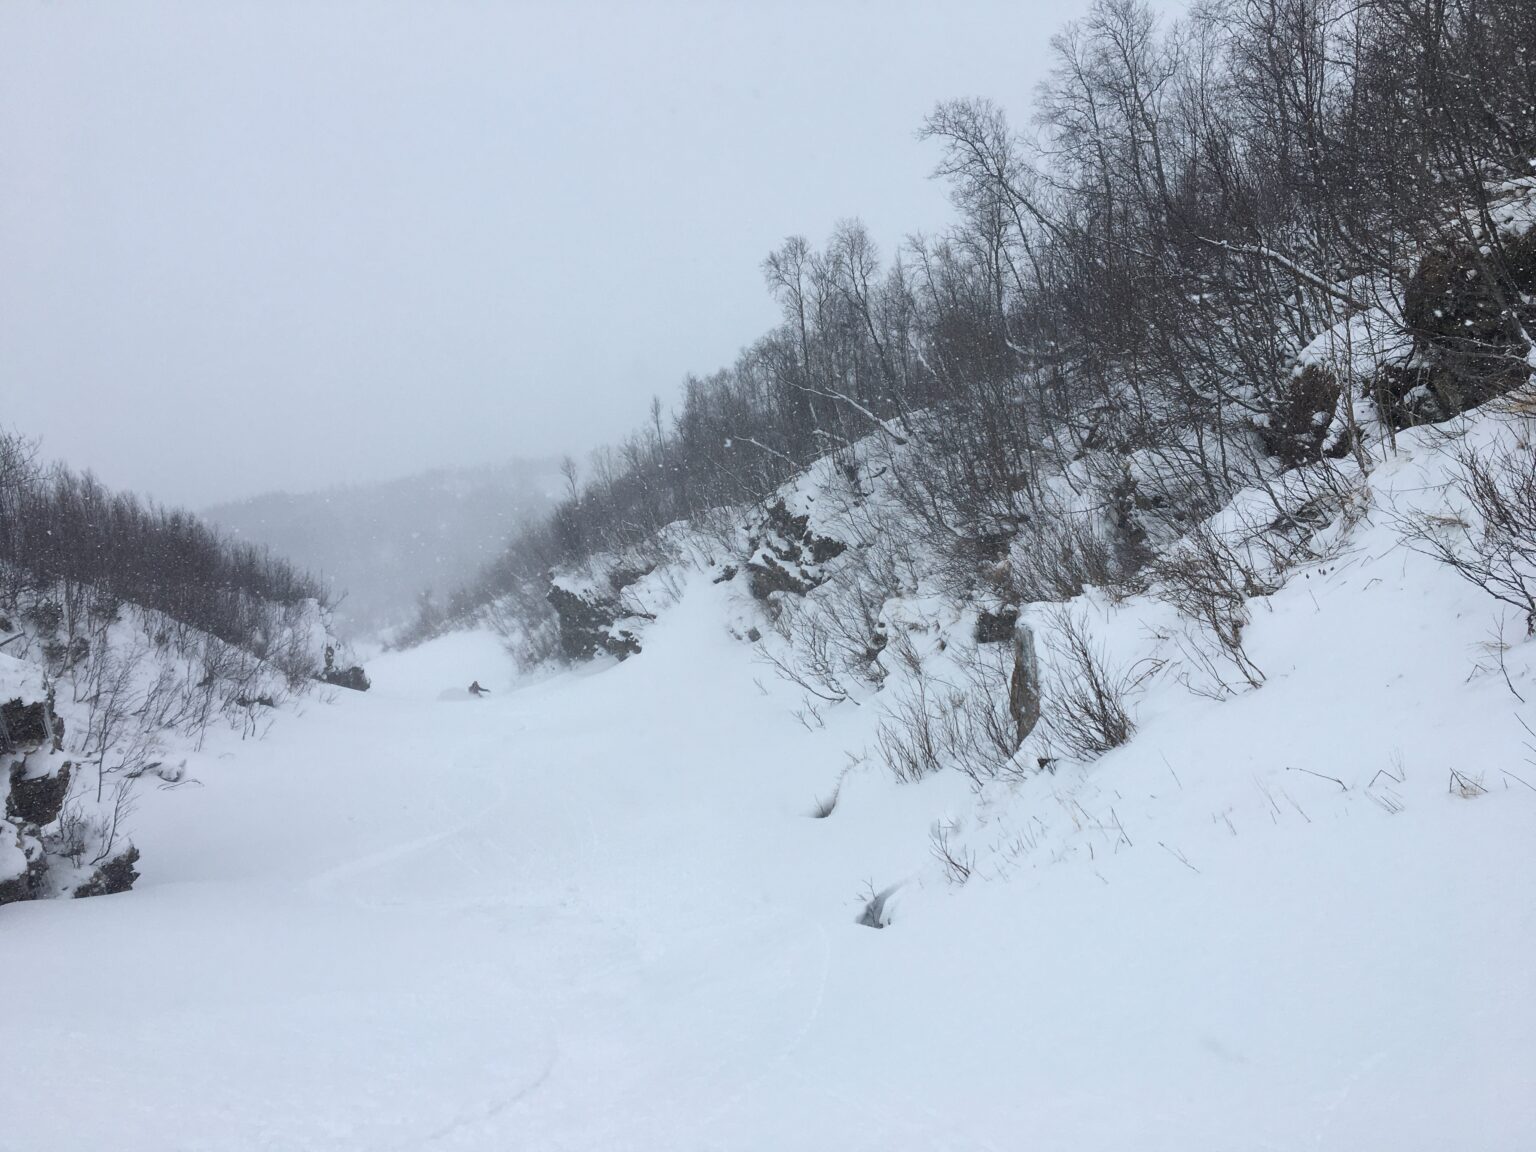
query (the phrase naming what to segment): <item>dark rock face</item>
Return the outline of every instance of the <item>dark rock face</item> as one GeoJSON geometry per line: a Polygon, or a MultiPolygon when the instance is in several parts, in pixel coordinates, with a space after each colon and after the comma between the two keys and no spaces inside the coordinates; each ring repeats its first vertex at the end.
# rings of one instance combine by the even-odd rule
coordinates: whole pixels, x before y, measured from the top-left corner
{"type": "MultiPolygon", "coordinates": [[[[367,691],[372,684],[362,667],[355,665],[344,669],[330,668],[322,672],[318,678],[321,682],[356,691],[367,691]]],[[[258,699],[258,703],[266,702],[258,699]]]]}
{"type": "Polygon", "coordinates": [[[749,592],[755,599],[764,600],[778,591],[801,596],[824,581],[824,577],[818,570],[824,563],[845,552],[847,545],[841,541],[814,533],[809,526],[809,516],[791,514],[782,498],[766,507],[763,521],[749,541],[754,554],[743,566],[749,575],[749,592]]]}
{"type": "Polygon", "coordinates": [[[607,576],[607,581],[613,593],[617,595],[638,582],[655,571],[655,566],[635,567],[621,565],[611,570],[607,576]]]}
{"type": "Polygon", "coordinates": [[[749,591],[752,597],[758,600],[765,600],[775,592],[785,592],[795,595],[803,595],[816,586],[802,568],[800,576],[796,576],[770,555],[765,555],[761,561],[747,561],[744,566],[749,574],[749,591]]]}
{"type": "Polygon", "coordinates": [[[20,823],[42,827],[57,819],[67,796],[73,767],[67,760],[52,774],[28,777],[25,762],[18,761],[11,766],[9,777],[9,790],[5,807],[7,817],[20,823]]]}
{"type": "Polygon", "coordinates": [[[984,610],[979,613],[974,629],[974,638],[977,643],[1005,643],[1013,638],[1019,614],[1016,608],[1004,608],[996,612],[984,610]]]}
{"type": "Polygon", "coordinates": [[[782,561],[816,564],[822,564],[846,551],[846,544],[833,538],[817,535],[809,529],[809,516],[791,514],[782,498],[767,507],[763,527],[766,544],[782,561]],[[777,542],[771,540],[776,535],[777,542]]]}
{"type": "MultiPolygon", "coordinates": [[[[357,691],[368,691],[370,682],[361,666],[338,668],[335,663],[336,651],[333,645],[327,644],[324,653],[324,668],[317,677],[319,681],[335,686],[357,691]]],[[[262,697],[253,702],[272,707],[270,698],[262,697]]]]}
{"type": "Polygon", "coordinates": [[[550,587],[547,598],[558,618],[561,654],[570,662],[590,660],[600,653],[606,653],[622,660],[641,651],[640,643],[633,633],[617,626],[619,619],[629,614],[614,600],[575,593],[557,584],[550,587]]]}
{"type": "Polygon", "coordinates": [[[1041,713],[1041,682],[1033,632],[1027,625],[1019,625],[1013,632],[1014,654],[1014,667],[1010,680],[1009,711],[1016,725],[1018,747],[1022,746],[1037,724],[1041,713]]]}
{"type": "Polygon", "coordinates": [[[86,882],[75,889],[74,896],[80,898],[114,894],[129,891],[140,874],[133,868],[140,858],[138,850],[131,845],[99,867],[86,882]]]}
{"type": "Polygon", "coordinates": [[[0,880],[0,906],[7,904],[29,900],[35,898],[27,882],[25,874],[7,880],[0,880]]]}
{"type": "Polygon", "coordinates": [[[21,747],[61,746],[64,734],[64,722],[55,715],[49,701],[25,702],[18,698],[0,705],[0,751],[21,747]]]}
{"type": "MultiPolygon", "coordinates": [[[[30,776],[25,756],[12,762],[6,775],[0,778],[0,791],[4,796],[4,817],[0,819],[0,838],[14,845],[25,859],[23,868],[0,877],[0,904],[36,899],[45,892],[49,861],[39,830],[57,820],[68,794],[73,767],[67,760],[47,773],[30,776]]],[[[17,700],[5,705],[7,731],[21,735],[10,746],[35,748],[50,743],[50,731],[55,740],[62,738],[62,725],[52,713],[50,702],[29,705],[17,700]]]]}
{"type": "Polygon", "coordinates": [[[1288,468],[1322,459],[1326,455],[1339,457],[1349,450],[1349,442],[1343,437],[1325,454],[1325,444],[1341,392],[1341,385],[1332,371],[1315,364],[1307,364],[1278,385],[1266,411],[1267,423],[1257,429],[1263,448],[1288,468]]]}
{"type": "Polygon", "coordinates": [[[1377,378],[1378,400],[1398,424],[1443,420],[1522,385],[1529,375],[1520,330],[1536,323],[1536,308],[1530,301],[1536,290],[1536,229],[1521,236],[1502,237],[1503,259],[1497,268],[1465,245],[1434,250],[1424,258],[1406,286],[1403,314],[1414,343],[1409,362],[1385,369],[1377,378]],[[1495,271],[1508,282],[1494,282],[1495,271]]]}
{"type": "MultiPolygon", "coordinates": [[[[17,698],[0,706],[0,751],[19,751],[20,759],[11,759],[0,786],[4,799],[4,815],[0,819],[0,848],[5,848],[6,872],[0,876],[0,905],[52,895],[49,879],[50,864],[65,857],[77,863],[79,858],[66,852],[53,856],[44,842],[42,829],[58,822],[69,792],[76,765],[38,752],[44,746],[57,753],[63,740],[64,724],[53,712],[51,693],[48,699],[33,704],[17,698]],[[42,770],[29,772],[28,758],[42,770]],[[21,859],[8,850],[13,844],[21,859]]],[[[128,891],[139,875],[134,867],[140,856],[131,844],[99,867],[73,892],[76,897],[128,891]]]]}

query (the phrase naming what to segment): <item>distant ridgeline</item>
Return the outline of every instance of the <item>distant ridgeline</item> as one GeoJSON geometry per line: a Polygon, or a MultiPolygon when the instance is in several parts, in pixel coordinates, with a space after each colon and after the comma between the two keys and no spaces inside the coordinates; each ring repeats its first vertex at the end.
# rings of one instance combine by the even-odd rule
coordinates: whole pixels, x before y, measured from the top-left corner
{"type": "Polygon", "coordinates": [[[355,483],[314,492],[268,494],[206,508],[203,514],[235,539],[270,548],[323,576],[335,600],[335,622],[343,634],[356,638],[409,620],[424,590],[452,588],[493,559],[525,524],[547,514],[560,479],[555,461],[520,460],[497,466],[443,469],[376,483],[355,483]]]}
{"type": "Polygon", "coordinates": [[[339,665],[324,592],[316,580],[262,549],[231,543],[189,513],[155,507],[60,466],[40,467],[32,444],[0,432],[0,800],[0,903],[53,895],[94,895],[131,886],[138,854],[125,837],[138,783],[148,779],[167,789],[186,781],[186,754],[200,750],[211,726],[226,726],[244,737],[260,736],[283,701],[320,680],[343,687],[367,688],[362,670],[339,665]]]}

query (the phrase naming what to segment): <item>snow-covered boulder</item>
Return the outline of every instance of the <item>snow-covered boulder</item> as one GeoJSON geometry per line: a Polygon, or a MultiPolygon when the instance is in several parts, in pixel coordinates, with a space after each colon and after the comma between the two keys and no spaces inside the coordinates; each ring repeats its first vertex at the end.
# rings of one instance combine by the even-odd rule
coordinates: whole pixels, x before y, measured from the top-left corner
{"type": "Polygon", "coordinates": [[[39,838],[11,821],[0,819],[0,905],[35,899],[42,890],[47,869],[45,853],[39,838]]]}
{"type": "Polygon", "coordinates": [[[357,664],[344,668],[329,668],[323,671],[318,678],[323,683],[356,691],[366,691],[371,687],[371,682],[363,668],[357,664]]]}
{"type": "Polygon", "coordinates": [[[998,643],[1006,643],[1014,638],[1019,615],[1018,608],[1006,607],[997,610],[983,609],[978,613],[973,631],[973,638],[977,644],[998,643]]]}
{"type": "Polygon", "coordinates": [[[780,498],[767,505],[762,519],[748,541],[753,555],[743,564],[749,575],[749,591],[755,599],[766,600],[775,593],[804,594],[824,581],[823,565],[846,551],[846,544],[834,538],[816,533],[811,527],[809,515],[792,513],[784,499],[780,498]]]}
{"type": "Polygon", "coordinates": [[[72,895],[77,898],[116,894],[130,890],[139,875],[134,866],[139,858],[139,851],[130,845],[98,867],[86,882],[76,887],[72,895]]]}

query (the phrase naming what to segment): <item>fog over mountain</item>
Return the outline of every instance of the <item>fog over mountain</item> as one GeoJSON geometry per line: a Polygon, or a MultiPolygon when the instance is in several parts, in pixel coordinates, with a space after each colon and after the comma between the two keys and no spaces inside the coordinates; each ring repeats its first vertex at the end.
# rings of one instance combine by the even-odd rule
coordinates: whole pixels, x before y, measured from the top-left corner
{"type": "Polygon", "coordinates": [[[503,465],[432,470],[380,483],[342,485],[311,492],[275,492],[208,507],[203,514],[237,539],[259,544],[326,578],[338,599],[336,627],[355,639],[405,619],[423,590],[444,590],[497,555],[515,530],[547,510],[560,481],[555,460],[513,460],[503,465]]]}

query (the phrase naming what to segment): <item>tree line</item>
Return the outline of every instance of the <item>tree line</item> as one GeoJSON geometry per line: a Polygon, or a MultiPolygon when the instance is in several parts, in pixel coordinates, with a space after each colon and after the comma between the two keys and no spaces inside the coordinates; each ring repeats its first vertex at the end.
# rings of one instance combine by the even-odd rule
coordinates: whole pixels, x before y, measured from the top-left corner
{"type": "Polygon", "coordinates": [[[260,655],[266,644],[276,640],[274,612],[312,600],[324,607],[328,595],[319,581],[262,549],[229,541],[189,512],[164,508],[126,493],[109,491],[90,474],[38,463],[35,446],[17,435],[0,431],[0,607],[25,605],[40,618],[69,629],[92,614],[115,619],[117,604],[131,603],[260,655]]]}

